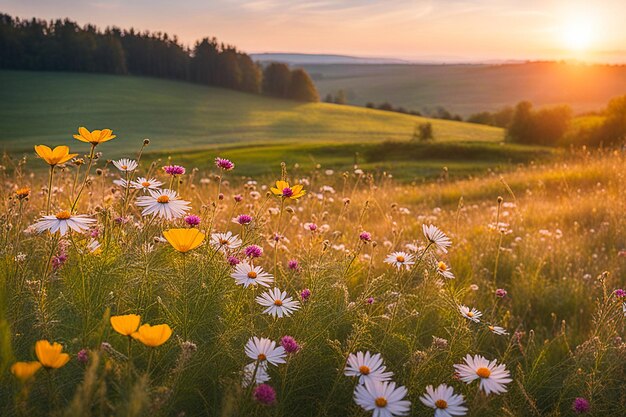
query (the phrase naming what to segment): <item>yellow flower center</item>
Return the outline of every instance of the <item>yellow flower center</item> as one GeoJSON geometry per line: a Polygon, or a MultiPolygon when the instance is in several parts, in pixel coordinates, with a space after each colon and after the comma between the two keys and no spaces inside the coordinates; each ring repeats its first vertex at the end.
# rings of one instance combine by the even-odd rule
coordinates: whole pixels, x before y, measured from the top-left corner
{"type": "Polygon", "coordinates": [[[362,375],[367,375],[371,372],[370,371],[369,367],[363,365],[359,367],[359,370],[362,375]]]}
{"type": "Polygon", "coordinates": [[[63,211],[61,211],[56,214],[56,218],[59,220],[66,220],[70,218],[71,216],[70,212],[65,210],[63,211]]]}
{"type": "Polygon", "coordinates": [[[438,264],[438,269],[442,271],[446,271],[447,270],[447,266],[444,262],[440,261],[438,264]]]}
{"type": "Polygon", "coordinates": [[[151,183],[147,181],[145,181],[141,183],[142,186],[147,188],[148,187],[152,184],[151,183]]]}
{"type": "Polygon", "coordinates": [[[435,406],[440,409],[446,409],[448,406],[447,402],[444,400],[440,399],[435,402],[435,406]]]}
{"type": "Polygon", "coordinates": [[[377,407],[386,407],[387,403],[387,400],[383,397],[379,397],[375,399],[375,403],[377,407]]]}
{"type": "Polygon", "coordinates": [[[220,239],[220,245],[225,245],[229,243],[230,242],[226,239],[220,239]]]}
{"type": "Polygon", "coordinates": [[[160,203],[164,204],[169,202],[169,197],[166,195],[162,195],[157,198],[157,202],[160,203]]]}
{"type": "Polygon", "coordinates": [[[397,262],[398,262],[402,263],[405,262],[405,257],[400,255],[399,254],[396,258],[397,262]]]}
{"type": "Polygon", "coordinates": [[[249,279],[256,279],[257,277],[257,273],[254,271],[249,271],[247,275],[249,279]]]}
{"type": "Polygon", "coordinates": [[[277,299],[274,301],[274,305],[278,306],[282,306],[283,302],[279,299],[277,299]]]}
{"type": "Polygon", "coordinates": [[[479,377],[483,378],[487,378],[491,375],[491,371],[487,368],[483,367],[476,369],[476,373],[479,377]]]}
{"type": "Polygon", "coordinates": [[[494,331],[495,330],[494,326],[490,325],[488,327],[489,330],[494,331]]]}
{"type": "Polygon", "coordinates": [[[124,170],[127,170],[128,168],[128,166],[127,165],[123,165],[120,167],[124,170]]]}
{"type": "Polygon", "coordinates": [[[259,361],[263,361],[267,359],[265,354],[261,353],[257,357],[259,361]]]}
{"type": "Polygon", "coordinates": [[[470,311],[470,312],[467,313],[467,316],[471,318],[472,317],[474,316],[474,313],[470,311]]]}

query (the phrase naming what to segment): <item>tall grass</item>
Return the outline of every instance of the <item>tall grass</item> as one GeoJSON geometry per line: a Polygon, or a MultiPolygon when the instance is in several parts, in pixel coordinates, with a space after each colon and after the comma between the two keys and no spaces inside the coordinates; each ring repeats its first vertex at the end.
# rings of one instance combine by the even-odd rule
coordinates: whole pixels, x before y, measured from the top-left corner
{"type": "MultiPolygon", "coordinates": [[[[590,415],[617,416],[626,414],[624,319],[621,301],[612,291],[624,284],[626,235],[624,216],[624,156],[616,153],[597,153],[556,165],[526,166],[502,178],[492,175],[456,182],[442,181],[418,185],[402,185],[385,176],[376,178],[359,170],[333,174],[321,168],[288,180],[305,185],[308,194],[298,200],[281,200],[267,191],[281,175],[277,164],[276,178],[253,180],[213,169],[189,170],[172,184],[203,220],[198,227],[209,234],[229,230],[241,236],[244,247],[253,243],[263,247],[265,254],[254,262],[275,275],[275,285],[298,299],[306,287],[312,294],[290,318],[273,319],[253,299],[262,289],[236,286],[226,256],[207,243],[182,256],[161,237],[165,229],[184,226],[182,219],[169,222],[142,216],[134,202],[141,191],[132,192],[123,210],[125,190],[111,182],[121,175],[102,158],[96,162],[77,210],[99,220],[90,234],[36,234],[30,227],[45,211],[47,178],[30,174],[29,167],[42,161],[6,162],[2,175],[0,299],[0,415],[74,415],[359,416],[369,415],[352,402],[355,382],[342,374],[348,354],[361,350],[380,352],[398,384],[407,386],[414,416],[433,415],[419,400],[426,386],[446,383],[465,396],[470,416],[571,416],[573,399],[584,396],[591,404],[590,415]],[[302,347],[281,366],[268,369],[278,402],[269,407],[253,401],[250,387],[242,387],[241,371],[249,361],[243,347],[252,335],[277,341],[286,334],[294,337],[302,347]],[[506,394],[488,396],[454,378],[454,367],[467,354],[480,354],[505,364],[513,376],[506,394]],[[39,338],[60,342],[73,358],[61,369],[39,371],[29,382],[21,383],[8,371],[13,362],[35,360],[33,346],[39,338]],[[174,334],[162,347],[148,348],[113,331],[109,322],[110,315],[140,314],[144,323],[169,323],[174,334]],[[392,250],[407,250],[406,245],[426,246],[421,224],[435,224],[454,240],[448,255],[430,248],[414,268],[399,271],[382,261],[392,250]],[[484,321],[504,326],[510,334],[501,336],[463,318],[457,309],[461,303],[483,311],[484,321]],[[457,278],[446,281],[435,271],[438,259],[448,263],[457,278]],[[255,219],[249,227],[235,224],[230,219],[245,212],[255,219]],[[15,189],[26,186],[33,188],[29,199],[17,200],[15,189]],[[88,247],[93,235],[102,246],[94,252],[88,247]],[[363,230],[372,233],[371,243],[358,239],[363,230]],[[498,288],[507,290],[505,298],[495,297],[498,288]],[[76,359],[82,349],[88,360],[76,359]],[[304,223],[316,223],[315,233],[304,223]]],[[[51,193],[53,210],[68,208],[76,167],[70,164],[58,171],[51,193]]],[[[141,172],[157,176],[167,184],[169,179],[153,165],[141,172]]],[[[243,259],[241,249],[231,254],[243,259]]]]}

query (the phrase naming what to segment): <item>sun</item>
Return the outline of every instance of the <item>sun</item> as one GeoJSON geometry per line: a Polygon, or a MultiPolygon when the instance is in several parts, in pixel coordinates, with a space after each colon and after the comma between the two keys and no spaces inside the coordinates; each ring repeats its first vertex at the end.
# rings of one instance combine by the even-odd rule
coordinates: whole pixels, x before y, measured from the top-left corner
{"type": "Polygon", "coordinates": [[[585,51],[590,47],[594,39],[594,28],[591,20],[585,19],[582,15],[567,21],[562,27],[561,32],[562,39],[565,47],[573,51],[585,51]]]}

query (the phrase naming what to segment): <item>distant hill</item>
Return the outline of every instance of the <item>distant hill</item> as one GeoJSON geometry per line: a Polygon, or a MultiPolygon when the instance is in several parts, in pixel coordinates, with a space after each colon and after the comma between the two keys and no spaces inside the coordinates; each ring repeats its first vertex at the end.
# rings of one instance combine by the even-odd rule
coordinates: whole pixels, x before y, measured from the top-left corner
{"type": "Polygon", "coordinates": [[[349,103],[362,106],[369,102],[379,103],[387,101],[396,106],[427,113],[442,105],[453,112],[464,116],[484,110],[493,110],[506,105],[513,105],[522,100],[529,100],[536,105],[570,104],[576,113],[602,109],[611,97],[626,94],[626,65],[591,65],[571,63],[543,62],[522,63],[492,64],[440,64],[436,65],[412,64],[359,65],[353,64],[309,64],[303,65],[313,79],[322,97],[329,93],[334,94],[342,88],[345,92],[349,103]]]}
{"type": "Polygon", "coordinates": [[[399,59],[387,58],[365,57],[360,57],[344,55],[322,54],[285,53],[284,53],[260,53],[256,54],[250,54],[253,60],[260,62],[280,62],[292,65],[319,64],[406,64],[410,62],[399,59]]]}
{"type": "MultiPolygon", "coordinates": [[[[317,163],[337,169],[350,169],[356,160],[365,169],[384,168],[405,179],[415,175],[438,175],[446,165],[451,175],[477,171],[512,161],[530,148],[519,149],[503,143],[503,129],[467,123],[429,119],[402,114],[350,106],[321,103],[301,103],[188,83],[141,77],[55,72],[0,71],[0,150],[15,155],[33,155],[34,144],[69,145],[73,151],[83,153],[89,149],[85,144],[71,138],[79,126],[91,128],[111,128],[118,137],[115,141],[100,147],[106,159],[133,155],[140,148],[143,138],[150,138],[149,158],[172,156],[176,162],[185,163],[205,169],[210,167],[217,154],[232,158],[242,167],[237,171],[239,175],[277,173],[281,160],[308,169],[317,163]],[[375,149],[386,141],[409,142],[418,123],[432,122],[436,143],[427,145],[429,152],[412,155],[410,159],[397,164],[391,159],[368,160],[364,155],[383,155],[375,149]]],[[[389,155],[400,155],[387,150],[389,155]]]]}

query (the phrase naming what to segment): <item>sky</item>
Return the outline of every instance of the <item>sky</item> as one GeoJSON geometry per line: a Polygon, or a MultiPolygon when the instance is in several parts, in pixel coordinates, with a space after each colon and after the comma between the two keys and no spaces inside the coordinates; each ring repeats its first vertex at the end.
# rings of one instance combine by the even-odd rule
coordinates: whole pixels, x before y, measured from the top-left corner
{"type": "Polygon", "coordinates": [[[549,60],[572,59],[599,62],[626,62],[626,25],[622,24],[626,11],[626,0],[471,0],[171,0],[0,0],[0,12],[23,18],[37,17],[46,19],[68,17],[80,24],[92,23],[102,27],[113,25],[124,28],[134,27],[142,30],[161,31],[176,35],[188,46],[204,36],[213,36],[248,53],[284,52],[342,54],[370,57],[391,57],[412,60],[434,60],[447,62],[468,61],[545,59],[549,60]]]}

